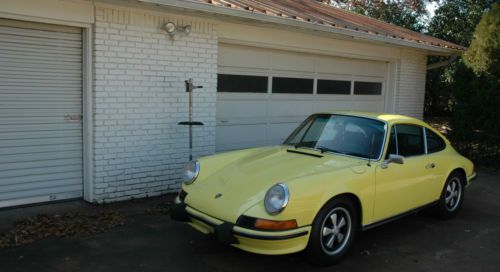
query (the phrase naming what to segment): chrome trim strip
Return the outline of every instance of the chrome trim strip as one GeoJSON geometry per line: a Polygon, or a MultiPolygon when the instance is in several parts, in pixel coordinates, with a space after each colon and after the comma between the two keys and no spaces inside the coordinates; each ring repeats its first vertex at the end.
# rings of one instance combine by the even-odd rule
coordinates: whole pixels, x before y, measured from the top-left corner
{"type": "Polygon", "coordinates": [[[436,201],[430,203],[410,210],[381,220],[365,225],[362,226],[362,231],[368,230],[393,221],[418,212],[426,208],[436,205],[439,201],[440,200],[436,200],[436,201]]]}
{"type": "Polygon", "coordinates": [[[396,148],[397,155],[399,155],[399,146],[397,134],[397,125],[393,125],[395,134],[396,148]]]}
{"type": "MultiPolygon", "coordinates": [[[[272,235],[262,235],[246,233],[239,231],[235,230],[234,228],[234,224],[223,221],[222,222],[229,224],[233,227],[232,232],[233,235],[235,235],[247,238],[262,240],[284,240],[296,238],[301,237],[306,235],[310,232],[306,230],[299,232],[290,234],[276,235],[272,232],[267,232],[270,234],[274,234],[272,235]]],[[[201,222],[209,226],[214,228],[219,225],[209,221],[206,219],[200,216],[189,213],[186,208],[186,214],[187,212],[188,216],[201,222]]]]}
{"type": "Polygon", "coordinates": [[[237,232],[233,230],[233,234],[239,236],[241,236],[247,238],[262,240],[284,240],[296,238],[304,236],[308,234],[309,233],[308,231],[304,231],[297,233],[284,235],[274,236],[267,236],[251,234],[245,233],[237,232]]]}
{"type": "Polygon", "coordinates": [[[422,127],[424,140],[424,144],[425,154],[428,154],[427,139],[427,129],[424,127],[422,127]]]}

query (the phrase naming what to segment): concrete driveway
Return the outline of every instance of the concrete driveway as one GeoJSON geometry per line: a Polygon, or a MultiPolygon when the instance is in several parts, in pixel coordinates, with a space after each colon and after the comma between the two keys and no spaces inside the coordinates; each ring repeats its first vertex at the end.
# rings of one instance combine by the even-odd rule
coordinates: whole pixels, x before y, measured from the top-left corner
{"type": "MultiPolygon", "coordinates": [[[[132,216],[127,216],[127,223],[108,232],[81,238],[52,238],[36,242],[30,245],[0,250],[0,271],[199,271],[307,271],[311,270],[328,271],[500,271],[500,179],[498,174],[479,172],[479,178],[468,189],[462,211],[456,219],[448,221],[437,220],[424,213],[408,217],[362,233],[358,237],[352,250],[342,263],[332,267],[321,268],[310,265],[300,254],[281,256],[264,256],[247,253],[228,246],[219,245],[210,237],[204,236],[187,226],[171,221],[167,216],[138,213],[132,216]]],[[[132,203],[122,205],[129,205],[130,210],[137,209],[132,203]]]]}

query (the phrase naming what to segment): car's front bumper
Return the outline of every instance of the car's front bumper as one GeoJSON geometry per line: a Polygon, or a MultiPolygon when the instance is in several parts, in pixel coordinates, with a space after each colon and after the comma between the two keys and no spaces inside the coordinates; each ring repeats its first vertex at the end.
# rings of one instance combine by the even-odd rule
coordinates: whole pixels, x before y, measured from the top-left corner
{"type": "Polygon", "coordinates": [[[266,231],[254,230],[240,227],[231,223],[220,220],[197,210],[177,200],[175,205],[170,209],[172,219],[179,221],[186,222],[199,231],[205,234],[214,234],[219,242],[232,245],[243,250],[255,253],[271,255],[284,254],[296,252],[303,250],[307,246],[310,230],[310,226],[284,231],[266,231]]]}

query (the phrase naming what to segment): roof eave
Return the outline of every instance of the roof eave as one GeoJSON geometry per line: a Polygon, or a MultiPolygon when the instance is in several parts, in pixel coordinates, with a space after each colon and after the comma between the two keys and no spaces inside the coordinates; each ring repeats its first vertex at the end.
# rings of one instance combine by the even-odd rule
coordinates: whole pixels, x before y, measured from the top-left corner
{"type": "Polygon", "coordinates": [[[356,39],[389,44],[397,46],[427,51],[431,52],[438,55],[446,55],[461,54],[463,50],[452,48],[443,47],[396,38],[389,37],[381,35],[372,34],[346,29],[337,28],[308,22],[299,21],[294,19],[271,16],[250,12],[251,11],[238,10],[196,2],[183,0],[136,0],[139,2],[180,9],[184,9],[214,14],[234,17],[281,25],[333,34],[339,35],[356,39]]]}

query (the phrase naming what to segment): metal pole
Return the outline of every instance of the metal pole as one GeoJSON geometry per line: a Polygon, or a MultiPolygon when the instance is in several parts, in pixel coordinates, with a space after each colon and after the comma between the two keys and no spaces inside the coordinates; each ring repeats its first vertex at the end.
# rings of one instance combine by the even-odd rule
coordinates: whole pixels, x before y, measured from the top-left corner
{"type": "Polygon", "coordinates": [[[203,88],[203,86],[194,86],[193,83],[193,79],[189,79],[185,81],[186,92],[188,92],[189,98],[188,104],[189,108],[189,121],[185,121],[177,123],[180,125],[188,125],[189,127],[189,160],[192,161],[193,157],[192,153],[193,145],[193,127],[194,125],[201,126],[204,124],[201,122],[197,122],[193,121],[193,90],[197,88],[203,88]]]}
{"type": "Polygon", "coordinates": [[[187,84],[187,90],[189,93],[189,124],[190,122],[189,129],[189,160],[192,161],[192,157],[193,139],[192,123],[193,121],[193,111],[192,98],[193,88],[192,79],[189,79],[186,84],[187,84]]]}

